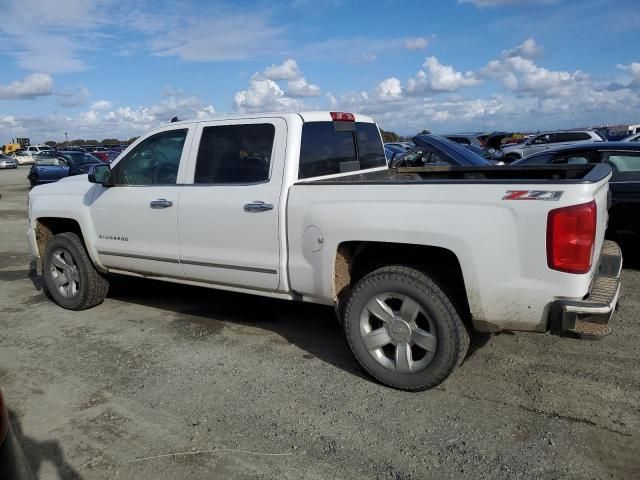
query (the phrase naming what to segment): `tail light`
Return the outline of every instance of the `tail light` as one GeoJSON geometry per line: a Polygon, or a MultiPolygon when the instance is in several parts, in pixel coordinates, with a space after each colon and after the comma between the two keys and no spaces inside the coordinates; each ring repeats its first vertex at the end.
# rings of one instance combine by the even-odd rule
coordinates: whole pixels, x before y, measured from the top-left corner
{"type": "Polygon", "coordinates": [[[338,122],[338,121],[347,122],[355,122],[355,117],[352,113],[338,112],[330,112],[330,113],[332,120],[338,122]]]}
{"type": "Polygon", "coordinates": [[[549,211],[547,225],[547,260],[549,268],[564,272],[578,274],[588,273],[591,268],[596,231],[597,209],[595,202],[591,201],[590,203],[556,209],[549,211]]]}

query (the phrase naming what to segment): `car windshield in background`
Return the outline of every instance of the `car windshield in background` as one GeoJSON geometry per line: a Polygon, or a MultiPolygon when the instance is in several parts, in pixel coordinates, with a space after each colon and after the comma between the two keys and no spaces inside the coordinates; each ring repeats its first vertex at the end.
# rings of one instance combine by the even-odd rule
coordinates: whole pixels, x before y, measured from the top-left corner
{"type": "Polygon", "coordinates": [[[57,157],[53,157],[41,156],[43,157],[38,157],[36,160],[36,164],[39,166],[59,166],[62,164],[59,158],[57,157]]]}
{"type": "Polygon", "coordinates": [[[90,154],[83,152],[67,152],[60,155],[71,163],[76,165],[98,163],[102,162],[96,157],[90,154]]]}

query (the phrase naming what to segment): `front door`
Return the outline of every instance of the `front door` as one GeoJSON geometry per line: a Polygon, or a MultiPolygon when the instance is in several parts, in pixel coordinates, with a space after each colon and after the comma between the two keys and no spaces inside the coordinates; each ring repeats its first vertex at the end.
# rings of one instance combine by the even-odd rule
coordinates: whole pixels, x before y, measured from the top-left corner
{"type": "Polygon", "coordinates": [[[174,277],[183,277],[178,255],[177,215],[181,186],[189,148],[195,127],[182,125],[152,135],[143,140],[123,158],[113,165],[111,174],[110,187],[97,186],[92,201],[91,210],[95,229],[97,250],[102,264],[112,269],[174,277]]]}
{"type": "Polygon", "coordinates": [[[286,122],[282,119],[269,118],[220,123],[215,121],[200,123],[195,136],[187,183],[182,191],[178,212],[181,263],[188,278],[226,286],[274,291],[279,287],[280,275],[279,208],[283,174],[286,136],[286,122]]]}

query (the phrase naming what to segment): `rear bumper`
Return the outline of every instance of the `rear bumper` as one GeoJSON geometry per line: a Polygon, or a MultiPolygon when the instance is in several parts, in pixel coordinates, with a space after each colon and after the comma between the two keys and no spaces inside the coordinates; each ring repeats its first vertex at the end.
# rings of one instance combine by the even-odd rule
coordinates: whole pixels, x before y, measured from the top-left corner
{"type": "Polygon", "coordinates": [[[620,278],[622,266],[622,254],[620,248],[615,242],[605,241],[602,247],[598,271],[592,282],[589,292],[583,300],[572,300],[568,299],[558,300],[553,303],[551,309],[550,328],[552,333],[575,332],[577,327],[586,324],[608,325],[613,315],[619,296],[621,283],[620,278]]]}

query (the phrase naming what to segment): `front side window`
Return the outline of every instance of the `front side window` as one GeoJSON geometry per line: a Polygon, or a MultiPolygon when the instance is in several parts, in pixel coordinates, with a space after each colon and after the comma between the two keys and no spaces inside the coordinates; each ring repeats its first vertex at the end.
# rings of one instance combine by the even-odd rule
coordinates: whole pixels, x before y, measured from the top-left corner
{"type": "Polygon", "coordinates": [[[269,178],[271,159],[275,134],[274,124],[251,124],[212,126],[203,128],[196,164],[194,180],[194,184],[251,184],[267,182],[269,178]]]}
{"type": "Polygon", "coordinates": [[[611,181],[640,181],[640,153],[614,152],[609,152],[604,155],[603,161],[609,164],[612,170],[612,176],[611,181]]]}
{"type": "Polygon", "coordinates": [[[176,184],[180,161],[188,129],[178,129],[163,132],[153,135],[143,141],[133,149],[130,153],[114,166],[111,176],[112,183],[119,185],[167,185],[176,184]]]}

